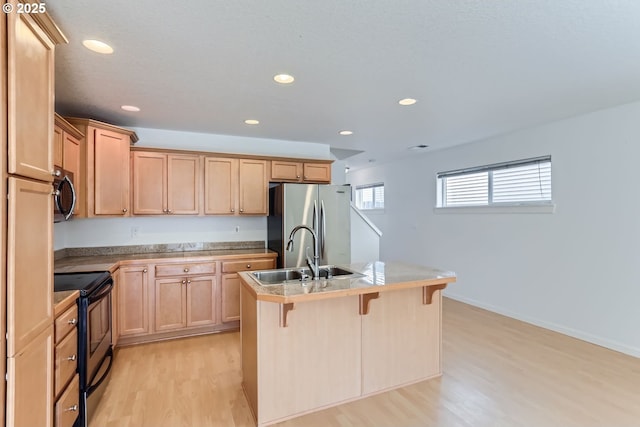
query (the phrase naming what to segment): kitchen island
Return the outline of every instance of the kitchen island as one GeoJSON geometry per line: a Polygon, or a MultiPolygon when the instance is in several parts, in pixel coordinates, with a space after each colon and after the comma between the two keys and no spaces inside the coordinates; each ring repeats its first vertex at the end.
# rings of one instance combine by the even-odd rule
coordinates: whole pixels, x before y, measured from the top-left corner
{"type": "Polygon", "coordinates": [[[370,262],[344,266],[359,274],[348,276],[306,281],[290,281],[268,286],[261,285],[250,272],[241,273],[241,332],[243,388],[258,426],[268,425],[307,413],[439,376],[441,372],[441,290],[457,279],[452,272],[399,263],[370,262]]]}

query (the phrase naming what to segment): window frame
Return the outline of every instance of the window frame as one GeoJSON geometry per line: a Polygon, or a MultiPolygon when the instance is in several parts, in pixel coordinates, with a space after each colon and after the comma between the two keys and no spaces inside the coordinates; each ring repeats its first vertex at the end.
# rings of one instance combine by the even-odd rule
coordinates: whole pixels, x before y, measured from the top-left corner
{"type": "Polygon", "coordinates": [[[550,172],[552,167],[551,155],[517,160],[447,171],[436,173],[436,205],[433,212],[440,213],[450,212],[458,213],[555,213],[555,205],[553,200],[552,181],[552,176],[550,176],[550,200],[528,200],[505,202],[493,202],[494,185],[493,180],[493,172],[501,170],[535,164],[548,163],[550,172]],[[446,197],[446,178],[451,177],[468,175],[487,172],[487,203],[477,204],[445,205],[446,197]]]}
{"type": "Polygon", "coordinates": [[[385,208],[384,203],[384,196],[383,199],[383,207],[363,208],[358,205],[358,191],[370,188],[372,189],[373,196],[372,202],[375,207],[375,189],[381,187],[384,194],[384,188],[385,186],[383,182],[377,182],[377,183],[359,185],[353,186],[354,195],[353,193],[354,206],[361,211],[372,212],[383,212],[385,208]]]}

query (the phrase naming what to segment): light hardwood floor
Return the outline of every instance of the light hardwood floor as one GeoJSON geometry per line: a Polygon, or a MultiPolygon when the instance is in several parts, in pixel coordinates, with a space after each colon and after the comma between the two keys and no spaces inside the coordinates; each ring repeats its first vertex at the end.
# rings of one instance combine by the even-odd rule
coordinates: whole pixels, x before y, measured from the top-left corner
{"type": "MultiPolygon", "coordinates": [[[[280,423],[280,427],[362,426],[393,427],[413,426],[440,427],[640,427],[640,360],[559,334],[445,298],[443,312],[443,377],[349,403],[280,423]]],[[[114,363],[112,378],[90,426],[145,427],[228,427],[253,426],[252,418],[241,388],[239,334],[234,332],[121,348],[114,363]]]]}

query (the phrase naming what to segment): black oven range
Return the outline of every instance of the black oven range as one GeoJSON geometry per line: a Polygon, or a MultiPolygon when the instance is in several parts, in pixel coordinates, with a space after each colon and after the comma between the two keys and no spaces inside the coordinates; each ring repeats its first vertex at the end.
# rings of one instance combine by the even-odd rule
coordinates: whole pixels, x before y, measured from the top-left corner
{"type": "Polygon", "coordinates": [[[112,336],[112,329],[111,320],[113,279],[108,271],[101,272],[61,273],[54,275],[54,291],[77,290],[81,292],[77,302],[78,306],[78,368],[80,387],[80,415],[74,427],[86,427],[96,405],[103,393],[113,361],[112,336]]]}

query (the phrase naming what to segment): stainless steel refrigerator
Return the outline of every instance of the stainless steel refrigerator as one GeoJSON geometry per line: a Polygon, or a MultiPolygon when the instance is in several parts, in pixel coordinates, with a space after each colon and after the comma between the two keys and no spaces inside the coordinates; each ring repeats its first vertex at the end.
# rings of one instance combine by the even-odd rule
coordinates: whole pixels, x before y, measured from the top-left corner
{"type": "Polygon", "coordinates": [[[306,230],[302,229],[297,232],[294,239],[294,248],[292,252],[285,250],[291,230],[298,225],[305,225],[316,230],[319,239],[320,265],[349,264],[351,251],[350,236],[350,209],[351,189],[350,185],[286,184],[277,184],[269,189],[270,201],[268,224],[268,248],[278,252],[278,268],[306,266],[306,247],[312,257],[314,248],[312,235],[306,230]]]}

